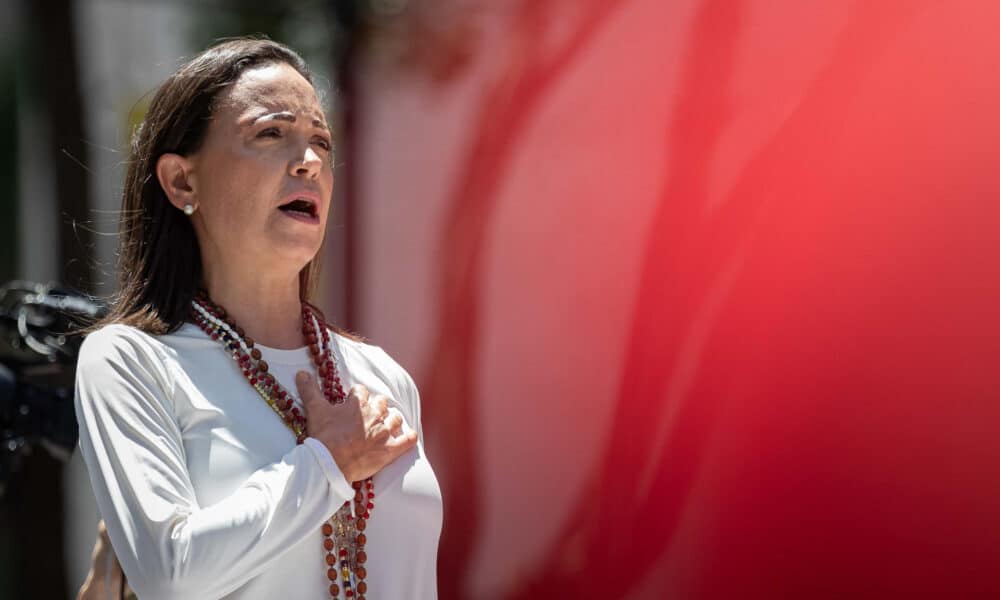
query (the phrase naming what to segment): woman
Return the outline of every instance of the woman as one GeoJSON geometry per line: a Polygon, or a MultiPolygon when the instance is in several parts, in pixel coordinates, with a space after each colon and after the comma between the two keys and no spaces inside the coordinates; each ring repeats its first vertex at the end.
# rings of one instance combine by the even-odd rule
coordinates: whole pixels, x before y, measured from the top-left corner
{"type": "Polygon", "coordinates": [[[268,39],[236,39],[212,47],[180,68],[159,88],[135,137],[124,188],[119,292],[110,315],[86,338],[79,357],[76,399],[81,448],[108,534],[129,582],[139,598],[435,598],[436,554],[442,515],[440,489],[423,451],[418,394],[410,376],[381,350],[329,326],[307,299],[325,229],[333,185],[331,136],[308,69],[298,54],[268,39]]]}

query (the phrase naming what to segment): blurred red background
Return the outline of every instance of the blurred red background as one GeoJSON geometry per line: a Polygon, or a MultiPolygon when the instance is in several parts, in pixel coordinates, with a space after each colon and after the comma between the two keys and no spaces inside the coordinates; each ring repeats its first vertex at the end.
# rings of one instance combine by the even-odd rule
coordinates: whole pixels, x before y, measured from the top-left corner
{"type": "Polygon", "coordinates": [[[444,484],[446,513],[440,570],[444,597],[988,597],[1000,593],[994,573],[1000,539],[999,464],[1000,250],[996,139],[1000,138],[1000,44],[995,32],[1000,10],[993,2],[601,1],[578,3],[509,2],[509,11],[492,15],[474,63],[481,76],[418,86],[371,74],[360,87],[362,166],[357,207],[370,238],[360,243],[361,270],[371,272],[358,300],[360,329],[398,354],[418,377],[431,458],[444,484]]]}

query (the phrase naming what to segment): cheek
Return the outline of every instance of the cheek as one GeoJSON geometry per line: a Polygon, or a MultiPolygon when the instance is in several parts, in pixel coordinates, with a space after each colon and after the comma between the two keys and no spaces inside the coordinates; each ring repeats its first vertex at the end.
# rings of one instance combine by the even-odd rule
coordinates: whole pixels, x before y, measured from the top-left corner
{"type": "Polygon", "coordinates": [[[330,199],[330,202],[327,204],[328,214],[333,201],[333,192],[335,180],[333,170],[328,167],[321,176],[321,186],[326,198],[330,199]]]}
{"type": "Polygon", "coordinates": [[[276,168],[267,161],[248,153],[233,151],[220,156],[215,160],[205,165],[205,171],[208,175],[202,187],[203,197],[201,201],[206,205],[206,214],[223,225],[228,224],[235,227],[240,223],[259,220],[260,213],[271,208],[270,198],[265,197],[272,186],[267,185],[269,178],[281,177],[281,173],[274,174],[276,168]]]}
{"type": "Polygon", "coordinates": [[[236,177],[218,178],[210,188],[206,190],[207,196],[204,200],[205,207],[204,214],[206,218],[211,220],[213,225],[212,229],[225,229],[242,228],[242,223],[252,220],[254,211],[251,209],[252,203],[248,203],[247,192],[253,187],[251,182],[246,177],[236,177]]]}

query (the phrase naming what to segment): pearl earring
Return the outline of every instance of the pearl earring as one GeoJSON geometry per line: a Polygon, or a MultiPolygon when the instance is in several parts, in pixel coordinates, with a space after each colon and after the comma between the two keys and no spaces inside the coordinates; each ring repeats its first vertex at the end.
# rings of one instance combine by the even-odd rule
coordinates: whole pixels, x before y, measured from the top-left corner
{"type": "Polygon", "coordinates": [[[190,216],[194,213],[196,209],[195,206],[189,203],[186,203],[183,208],[183,211],[185,215],[190,216]]]}

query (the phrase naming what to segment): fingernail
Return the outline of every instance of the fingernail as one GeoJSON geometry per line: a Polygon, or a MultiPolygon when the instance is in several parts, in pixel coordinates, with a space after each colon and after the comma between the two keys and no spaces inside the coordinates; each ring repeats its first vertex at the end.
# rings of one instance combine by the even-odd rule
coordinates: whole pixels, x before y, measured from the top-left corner
{"type": "Polygon", "coordinates": [[[296,378],[297,382],[304,384],[310,382],[310,376],[308,372],[304,371],[297,371],[296,378]]]}

